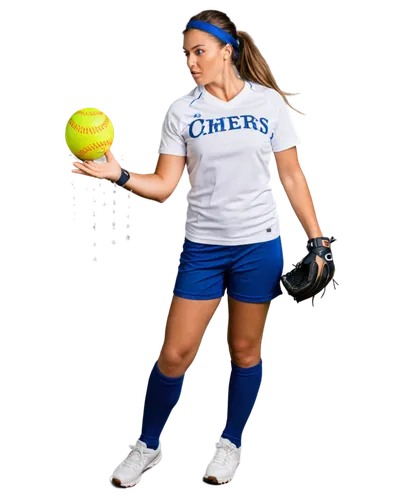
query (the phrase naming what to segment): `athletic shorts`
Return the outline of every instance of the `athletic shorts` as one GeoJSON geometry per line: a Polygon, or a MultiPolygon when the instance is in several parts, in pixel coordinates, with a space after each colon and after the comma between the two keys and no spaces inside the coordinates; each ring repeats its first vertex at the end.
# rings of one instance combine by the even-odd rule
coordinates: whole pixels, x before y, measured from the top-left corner
{"type": "Polygon", "coordinates": [[[177,296],[190,299],[202,300],[213,299],[222,297],[227,289],[227,294],[235,299],[246,302],[257,303],[269,301],[282,294],[280,279],[283,269],[283,255],[280,235],[276,238],[265,242],[237,245],[218,245],[193,242],[185,238],[173,294],[177,296]]]}

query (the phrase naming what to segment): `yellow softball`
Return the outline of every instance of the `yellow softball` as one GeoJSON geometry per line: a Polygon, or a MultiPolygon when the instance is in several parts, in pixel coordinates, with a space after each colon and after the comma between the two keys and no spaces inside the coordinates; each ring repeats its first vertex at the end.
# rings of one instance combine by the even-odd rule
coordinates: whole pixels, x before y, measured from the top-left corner
{"type": "Polygon", "coordinates": [[[65,132],[65,138],[70,151],[78,158],[82,160],[94,160],[103,156],[111,147],[114,137],[114,128],[109,118],[102,112],[95,108],[84,108],[73,114],[68,121],[65,132]]]}

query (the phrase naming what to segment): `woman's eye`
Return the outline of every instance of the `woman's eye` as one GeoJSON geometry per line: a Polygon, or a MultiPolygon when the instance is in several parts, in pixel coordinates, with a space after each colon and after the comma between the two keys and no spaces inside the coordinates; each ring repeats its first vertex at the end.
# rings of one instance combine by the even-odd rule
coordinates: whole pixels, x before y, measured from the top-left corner
{"type": "MultiPolygon", "coordinates": [[[[196,55],[198,51],[202,51],[203,53],[203,50],[201,49],[197,49],[196,51],[196,55]]],[[[185,51],[184,54],[186,57],[188,55],[185,51]]]]}

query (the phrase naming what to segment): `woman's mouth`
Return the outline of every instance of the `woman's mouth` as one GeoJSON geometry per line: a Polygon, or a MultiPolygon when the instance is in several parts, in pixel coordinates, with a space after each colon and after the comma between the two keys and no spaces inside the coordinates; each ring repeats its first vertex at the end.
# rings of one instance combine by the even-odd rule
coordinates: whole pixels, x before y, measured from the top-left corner
{"type": "Polygon", "coordinates": [[[196,78],[200,76],[200,73],[192,73],[192,75],[195,79],[196,78]]]}

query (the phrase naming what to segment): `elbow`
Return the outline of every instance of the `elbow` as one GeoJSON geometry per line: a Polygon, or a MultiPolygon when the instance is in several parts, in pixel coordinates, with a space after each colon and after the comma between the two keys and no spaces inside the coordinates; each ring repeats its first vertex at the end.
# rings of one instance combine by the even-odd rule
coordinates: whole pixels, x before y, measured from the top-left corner
{"type": "Polygon", "coordinates": [[[161,192],[159,191],[158,193],[154,193],[153,198],[152,196],[153,201],[155,201],[159,203],[163,203],[167,198],[165,192],[161,192]]]}
{"type": "Polygon", "coordinates": [[[170,194],[167,189],[167,187],[165,181],[163,177],[157,174],[154,174],[159,178],[159,182],[157,186],[156,185],[157,190],[155,194],[157,194],[158,195],[156,199],[159,203],[162,203],[167,200],[170,194]]]}
{"type": "Polygon", "coordinates": [[[160,203],[162,203],[166,201],[171,195],[173,193],[169,192],[164,192],[161,197],[159,197],[157,201],[160,203]]]}
{"type": "Polygon", "coordinates": [[[165,202],[168,198],[168,196],[166,197],[157,199],[158,202],[160,203],[164,203],[164,200],[165,202]]]}

